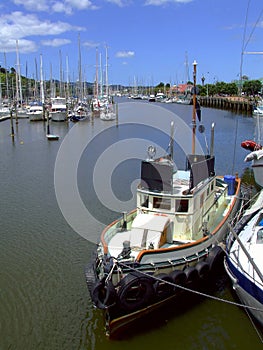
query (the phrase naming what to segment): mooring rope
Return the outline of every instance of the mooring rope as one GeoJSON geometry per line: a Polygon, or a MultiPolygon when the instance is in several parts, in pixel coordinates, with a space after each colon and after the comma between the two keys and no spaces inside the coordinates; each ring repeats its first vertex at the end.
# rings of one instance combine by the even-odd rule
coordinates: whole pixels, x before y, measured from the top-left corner
{"type": "Polygon", "coordinates": [[[214,300],[226,303],[232,305],[244,308],[258,311],[263,312],[263,309],[259,309],[248,305],[242,304],[232,301],[224,299],[195,290],[187,288],[187,287],[168,281],[161,279],[156,276],[150,275],[144,272],[139,270],[120,262],[118,262],[118,264],[130,269],[137,273],[139,273],[143,275],[151,278],[157,281],[160,281],[166,283],[170,285],[195,294],[214,300]]]}

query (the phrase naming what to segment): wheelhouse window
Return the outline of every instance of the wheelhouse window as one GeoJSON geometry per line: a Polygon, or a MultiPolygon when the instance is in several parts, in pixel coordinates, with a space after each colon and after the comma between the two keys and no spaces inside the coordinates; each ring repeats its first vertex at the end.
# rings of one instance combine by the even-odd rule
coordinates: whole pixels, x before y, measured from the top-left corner
{"type": "Polygon", "coordinates": [[[184,213],[188,212],[189,204],[189,200],[185,199],[180,199],[182,200],[176,200],[175,205],[175,211],[178,212],[184,212],[184,213]]]}
{"type": "Polygon", "coordinates": [[[171,208],[171,199],[169,198],[157,197],[153,197],[153,208],[158,209],[163,209],[170,210],[171,208]]]}
{"type": "Polygon", "coordinates": [[[259,229],[257,233],[257,242],[256,240],[257,244],[263,244],[263,229],[259,229]]]}
{"type": "Polygon", "coordinates": [[[214,180],[211,184],[211,193],[214,189],[214,180]]]}
{"type": "Polygon", "coordinates": [[[141,195],[140,202],[141,202],[141,206],[144,207],[148,208],[149,204],[149,196],[147,195],[141,195]]]}

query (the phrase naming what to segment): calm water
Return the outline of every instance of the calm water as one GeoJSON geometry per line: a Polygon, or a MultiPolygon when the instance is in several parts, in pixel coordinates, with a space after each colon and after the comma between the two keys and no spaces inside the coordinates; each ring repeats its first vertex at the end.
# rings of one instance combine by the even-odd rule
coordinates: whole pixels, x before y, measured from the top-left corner
{"type": "MultiPolygon", "coordinates": [[[[27,119],[20,119],[15,128],[15,137],[10,137],[10,120],[0,122],[0,167],[1,171],[0,204],[1,225],[0,238],[0,349],[28,349],[72,350],[79,349],[157,349],[161,348],[172,349],[261,349],[262,345],[253,326],[242,309],[222,302],[207,299],[186,312],[177,316],[175,312],[159,319],[158,325],[138,334],[132,332],[123,339],[112,341],[105,337],[101,312],[92,307],[85,281],[84,266],[91,258],[96,242],[103,227],[117,217],[122,210],[130,210],[135,206],[134,190],[139,174],[139,159],[147,156],[146,147],[150,144],[156,144],[166,150],[170,121],[175,120],[175,156],[178,160],[178,166],[184,164],[184,151],[188,151],[190,140],[188,131],[192,116],[190,106],[151,104],[121,99],[119,105],[119,127],[115,121],[104,122],[97,118],[77,124],[51,123],[51,132],[61,135],[59,141],[46,141],[45,126],[42,122],[31,122],[27,119]]],[[[208,132],[207,138],[198,133],[198,140],[203,148],[210,144],[209,128],[212,122],[216,123],[215,136],[216,144],[215,148],[217,173],[222,175],[238,172],[241,176],[248,165],[243,160],[247,152],[240,147],[240,142],[254,137],[258,130],[256,119],[219,110],[203,109],[203,122],[208,132]]],[[[217,298],[235,300],[227,280],[223,279],[218,282],[217,298]]]]}

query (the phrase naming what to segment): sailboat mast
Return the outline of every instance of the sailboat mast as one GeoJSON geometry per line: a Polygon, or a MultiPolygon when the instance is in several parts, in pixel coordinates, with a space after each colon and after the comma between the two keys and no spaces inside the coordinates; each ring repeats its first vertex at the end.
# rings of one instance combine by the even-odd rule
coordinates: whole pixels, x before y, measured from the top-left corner
{"type": "Polygon", "coordinates": [[[105,77],[106,91],[106,95],[108,98],[109,94],[108,79],[108,47],[106,44],[106,66],[105,77]]]}
{"type": "Polygon", "coordinates": [[[100,96],[103,96],[103,81],[102,66],[102,57],[100,52],[100,96]]]}
{"type": "Polygon", "coordinates": [[[192,154],[195,154],[195,147],[196,129],[196,69],[197,63],[195,60],[193,63],[193,84],[193,103],[192,120],[192,154]]]}
{"type": "Polygon", "coordinates": [[[44,92],[43,77],[43,67],[42,54],[40,54],[40,88],[41,98],[41,102],[43,106],[44,109],[44,104],[45,100],[44,96],[44,92]]]}
{"type": "Polygon", "coordinates": [[[9,104],[9,97],[10,99],[9,92],[9,81],[7,71],[6,55],[6,53],[4,53],[5,70],[6,88],[6,94],[8,101],[8,106],[9,104]]]}
{"type": "Polygon", "coordinates": [[[82,77],[82,67],[81,56],[80,39],[80,35],[78,35],[78,45],[79,61],[78,67],[79,79],[79,100],[82,101],[83,101],[83,94],[82,77]]]}
{"type": "Polygon", "coordinates": [[[16,40],[16,46],[17,62],[18,78],[18,83],[19,87],[17,88],[19,88],[18,92],[19,90],[19,95],[16,97],[19,97],[21,105],[22,105],[23,100],[22,95],[22,91],[21,76],[20,61],[19,57],[18,44],[18,40],[16,40]]]}
{"type": "Polygon", "coordinates": [[[96,48],[96,68],[95,83],[95,96],[97,99],[99,94],[98,87],[98,48],[96,48]]]}

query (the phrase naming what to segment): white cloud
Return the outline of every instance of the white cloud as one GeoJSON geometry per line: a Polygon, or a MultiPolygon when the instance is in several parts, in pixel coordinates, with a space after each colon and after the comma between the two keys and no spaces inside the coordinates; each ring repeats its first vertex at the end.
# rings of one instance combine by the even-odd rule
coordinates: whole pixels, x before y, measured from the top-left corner
{"type": "Polygon", "coordinates": [[[65,4],[61,2],[55,2],[52,6],[52,8],[51,8],[53,12],[60,13],[72,14],[72,8],[69,6],[65,6],[65,4]]]}
{"type": "Polygon", "coordinates": [[[95,43],[90,41],[87,41],[83,43],[83,46],[90,48],[95,48],[100,46],[100,44],[99,43],[95,43]]]}
{"type": "Polygon", "coordinates": [[[90,0],[65,0],[65,3],[74,8],[78,10],[91,9],[91,10],[98,9],[98,6],[94,5],[93,4],[90,0]]]}
{"type": "Polygon", "coordinates": [[[133,51],[120,51],[116,53],[116,57],[121,58],[133,57],[135,54],[133,51]]]}
{"type": "MultiPolygon", "coordinates": [[[[18,41],[18,48],[20,53],[27,53],[36,52],[38,48],[35,42],[29,40],[23,39],[22,39],[18,41]]],[[[0,51],[3,52],[7,53],[16,51],[16,40],[14,39],[8,39],[0,37],[0,51]]]]}
{"type": "Polygon", "coordinates": [[[63,22],[52,22],[48,20],[39,20],[38,17],[32,14],[25,14],[19,11],[4,15],[0,16],[0,26],[1,30],[0,43],[0,51],[5,52],[15,51],[15,41],[19,39],[19,52],[32,52],[37,50],[36,44],[31,40],[24,39],[27,37],[36,36],[54,35],[58,35],[65,32],[74,30],[78,31],[85,30],[80,27],[75,27],[67,23],[63,22]]]}
{"type": "Polygon", "coordinates": [[[71,43],[71,41],[67,39],[57,38],[53,39],[47,40],[42,40],[41,43],[42,45],[47,46],[57,47],[71,43]]]}
{"type": "Polygon", "coordinates": [[[48,1],[46,0],[36,0],[38,1],[32,0],[13,0],[13,2],[17,5],[22,5],[26,8],[24,9],[35,11],[48,11],[49,7],[48,5],[48,1]]]}
{"type": "Polygon", "coordinates": [[[145,3],[146,6],[149,5],[159,6],[164,5],[170,3],[188,3],[193,1],[195,0],[146,0],[145,3]]]}
{"type": "Polygon", "coordinates": [[[111,3],[116,5],[120,7],[123,7],[128,5],[132,2],[129,0],[105,0],[109,3],[111,3]]]}
{"type": "Polygon", "coordinates": [[[26,10],[37,12],[43,11],[48,12],[50,11],[60,13],[72,14],[75,9],[78,10],[84,10],[88,9],[93,10],[99,8],[95,5],[89,0],[63,0],[59,1],[49,0],[13,0],[13,1],[16,5],[20,5],[24,6],[26,10]]]}

